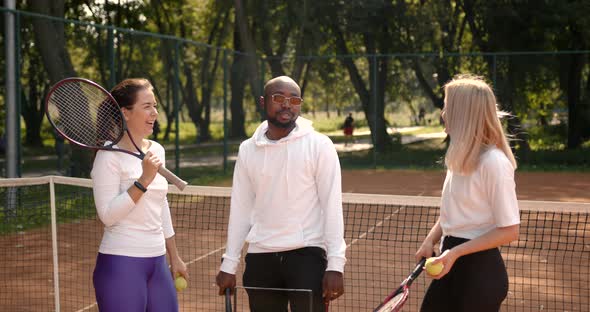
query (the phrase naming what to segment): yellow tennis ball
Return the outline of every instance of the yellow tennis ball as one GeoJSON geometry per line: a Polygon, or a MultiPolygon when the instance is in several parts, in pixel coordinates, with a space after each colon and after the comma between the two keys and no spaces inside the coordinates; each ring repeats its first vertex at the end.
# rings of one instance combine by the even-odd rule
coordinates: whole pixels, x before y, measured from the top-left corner
{"type": "Polygon", "coordinates": [[[425,268],[428,274],[432,276],[436,276],[440,274],[442,271],[444,266],[443,265],[441,262],[435,264],[431,263],[437,258],[432,257],[427,259],[425,264],[425,268]]]}
{"type": "Polygon", "coordinates": [[[187,287],[187,282],[185,278],[181,276],[180,276],[175,279],[175,287],[178,292],[182,291],[183,290],[187,287]]]}

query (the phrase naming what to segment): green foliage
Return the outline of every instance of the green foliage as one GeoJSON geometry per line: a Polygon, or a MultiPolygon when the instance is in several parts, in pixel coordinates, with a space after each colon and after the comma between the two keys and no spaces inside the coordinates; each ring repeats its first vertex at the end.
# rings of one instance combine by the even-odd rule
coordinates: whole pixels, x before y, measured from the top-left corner
{"type": "Polygon", "coordinates": [[[190,177],[187,182],[191,185],[201,185],[206,186],[219,185],[223,185],[228,186],[226,182],[230,181],[233,174],[234,163],[229,161],[226,174],[223,172],[223,168],[220,166],[196,167],[190,168],[186,168],[182,169],[181,174],[183,176],[190,177]]]}
{"type": "Polygon", "coordinates": [[[0,138],[4,136],[5,130],[5,124],[6,116],[5,118],[6,109],[4,100],[5,98],[3,94],[0,98],[0,138]]]}
{"type": "MultiPolygon", "coordinates": [[[[0,189],[0,198],[4,204],[9,203],[9,198],[14,198],[14,202],[17,207],[13,210],[9,210],[5,204],[0,211],[0,234],[13,233],[51,225],[51,211],[49,199],[49,189],[46,184],[40,186],[29,186],[14,188],[7,188],[5,187],[0,189]]],[[[82,189],[72,186],[60,185],[56,190],[56,215],[58,224],[76,222],[80,220],[94,219],[96,215],[92,197],[92,191],[86,188],[82,189]]]]}
{"type": "MultiPolygon", "coordinates": [[[[567,144],[566,126],[536,126],[551,122],[554,113],[563,114],[573,102],[568,77],[572,77],[575,54],[482,55],[477,51],[538,51],[583,50],[588,44],[590,20],[585,13],[589,7],[588,1],[575,0],[566,3],[547,1],[538,3],[479,1],[386,1],[376,0],[328,1],[289,1],[248,1],[244,9],[255,51],[266,59],[256,61],[257,74],[266,79],[278,74],[292,75],[302,85],[304,96],[303,116],[313,119],[316,129],[325,132],[339,132],[345,113],[354,111],[357,130],[368,128],[367,119],[374,117],[373,103],[379,103],[379,115],[392,127],[412,126],[419,107],[425,107],[432,125],[436,124],[443,97],[442,86],[455,74],[469,72],[485,76],[494,85],[501,107],[519,117],[528,133],[532,151],[562,151],[567,144]],[[367,54],[379,55],[375,64],[367,54]],[[514,36],[515,29],[523,30],[514,36]],[[377,84],[370,82],[377,77],[377,84]]],[[[109,88],[114,82],[127,77],[144,76],[152,81],[160,104],[162,136],[166,125],[174,122],[174,84],[180,82],[177,94],[181,112],[180,144],[193,144],[208,132],[212,141],[221,141],[224,133],[220,116],[223,100],[223,61],[218,47],[244,51],[244,43],[236,26],[234,2],[230,1],[69,1],[64,7],[64,17],[94,23],[99,26],[64,24],[67,53],[76,72],[109,88]],[[109,31],[100,25],[104,24],[135,30],[178,36],[174,39],[128,31],[109,31]]],[[[27,115],[39,113],[48,79],[41,60],[45,58],[36,43],[32,23],[36,17],[23,15],[21,22],[21,82],[25,99],[34,99],[28,109],[21,110],[27,115]]],[[[245,81],[241,101],[246,115],[245,132],[250,136],[259,123],[254,90],[265,81],[245,81]]],[[[590,67],[585,60],[579,68],[581,91],[577,115],[581,126],[590,123],[589,109],[584,110],[590,67]]],[[[23,148],[26,155],[50,153],[55,140],[45,120],[39,130],[44,149],[23,148]]],[[[254,78],[244,65],[232,67],[240,58],[230,52],[226,72],[244,72],[244,79],[254,78]]],[[[4,98],[0,94],[0,136],[4,129],[4,98]]],[[[36,119],[30,116],[22,132],[23,136],[36,119]]],[[[227,86],[229,102],[232,98],[233,82],[227,86]]],[[[167,144],[173,143],[176,135],[172,131],[167,144]]],[[[589,134],[574,133],[586,141],[589,134]]],[[[18,7],[25,10],[30,6],[22,2],[18,7]]]]}
{"type": "Polygon", "coordinates": [[[564,150],[566,145],[564,140],[567,136],[567,125],[563,124],[558,125],[536,126],[531,128],[527,131],[529,138],[529,143],[532,151],[537,151],[546,150],[559,151],[564,150]]]}

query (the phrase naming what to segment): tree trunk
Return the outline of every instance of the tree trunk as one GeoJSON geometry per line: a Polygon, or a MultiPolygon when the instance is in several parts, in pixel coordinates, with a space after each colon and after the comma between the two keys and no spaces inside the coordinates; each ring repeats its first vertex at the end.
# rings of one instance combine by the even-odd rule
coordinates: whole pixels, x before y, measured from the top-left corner
{"type": "Polygon", "coordinates": [[[518,152],[521,160],[527,161],[529,156],[530,148],[528,141],[528,136],[522,125],[520,118],[514,113],[515,109],[513,102],[514,97],[514,86],[515,86],[513,74],[516,71],[513,67],[511,58],[509,59],[505,74],[502,75],[507,78],[503,81],[499,81],[495,87],[496,91],[497,100],[501,105],[502,110],[513,114],[513,116],[509,117],[507,121],[507,133],[517,139],[510,142],[513,147],[518,146],[519,148],[518,152]]]}
{"type": "Polygon", "coordinates": [[[433,89],[428,82],[423,73],[419,63],[416,59],[412,59],[412,66],[413,68],[419,83],[422,89],[430,99],[435,107],[442,109],[444,105],[444,98],[436,94],[433,89]]]}
{"type": "MultiPolygon", "coordinates": [[[[234,0],[235,10],[235,22],[238,26],[240,38],[245,51],[246,55],[244,55],[251,91],[254,97],[254,103],[257,110],[262,117],[264,114],[258,104],[258,98],[263,95],[263,91],[261,85],[258,63],[258,59],[254,42],[251,35],[250,28],[248,25],[248,21],[244,9],[246,0],[234,0]]],[[[239,51],[243,53],[244,51],[239,51]]]]}
{"type": "Polygon", "coordinates": [[[567,148],[570,149],[574,149],[580,146],[582,142],[582,136],[580,127],[581,123],[580,124],[581,118],[579,116],[582,111],[580,108],[581,104],[580,94],[581,96],[581,88],[582,72],[584,65],[584,59],[585,55],[581,54],[575,54],[570,56],[570,60],[567,81],[567,92],[568,114],[568,125],[567,148]]]}
{"type": "Polygon", "coordinates": [[[42,147],[41,130],[42,121],[44,117],[43,102],[43,93],[39,89],[39,83],[43,83],[38,78],[38,66],[33,65],[35,61],[31,59],[32,64],[29,68],[29,96],[27,98],[23,89],[21,89],[21,95],[22,110],[21,115],[25,122],[26,133],[25,144],[32,147],[42,147]]]}
{"type": "MultiPolygon", "coordinates": [[[[34,18],[32,22],[35,35],[35,42],[39,49],[43,63],[52,84],[64,78],[77,76],[70,59],[66,46],[64,27],[64,22],[52,21],[42,18],[34,18]]],[[[90,172],[93,153],[79,148],[73,148],[71,157],[70,175],[78,177],[88,177],[90,172]]],[[[64,0],[49,1],[37,0],[31,0],[30,5],[33,12],[63,18],[64,16],[64,0]]]]}
{"type": "MultiPolygon", "coordinates": [[[[377,80],[384,79],[381,82],[371,83],[371,90],[379,85],[376,91],[370,93],[363,80],[352,58],[346,57],[340,60],[343,64],[349,73],[351,81],[360,99],[364,113],[371,131],[375,150],[381,152],[391,148],[393,143],[386,130],[386,125],[384,117],[384,89],[385,83],[384,74],[386,77],[387,62],[382,60],[381,69],[377,68],[377,80]]],[[[336,37],[336,46],[339,54],[349,55],[350,53],[346,47],[343,35],[337,25],[331,25],[336,37]]],[[[374,67],[380,67],[373,64],[377,59],[370,57],[369,62],[369,81],[373,80],[374,67]]]]}
{"type": "MultiPolygon", "coordinates": [[[[471,30],[473,42],[478,46],[481,51],[490,51],[489,42],[485,38],[487,35],[484,30],[479,27],[476,21],[476,17],[475,0],[463,1],[463,8],[467,22],[471,30]]],[[[509,59],[506,71],[501,74],[507,77],[504,83],[498,81],[494,89],[497,90],[497,99],[502,105],[504,110],[514,114],[513,100],[514,84],[512,76],[513,70],[510,59],[509,59]]],[[[520,148],[521,159],[527,160],[530,149],[526,132],[522,131],[522,121],[516,116],[508,120],[508,132],[519,140],[512,141],[511,146],[518,145],[520,148]]],[[[484,59],[487,65],[490,75],[494,75],[494,70],[499,78],[498,72],[500,67],[495,58],[490,55],[485,55],[484,59]]]]}
{"type": "MultiPolygon", "coordinates": [[[[233,62],[231,66],[230,78],[231,98],[230,105],[231,117],[230,138],[246,138],[245,125],[245,116],[243,104],[246,80],[244,73],[245,61],[246,61],[243,55],[238,53],[233,53],[233,62]]],[[[239,31],[236,24],[234,27],[233,41],[234,45],[234,50],[239,51],[243,49],[240,40],[239,31]]]]}

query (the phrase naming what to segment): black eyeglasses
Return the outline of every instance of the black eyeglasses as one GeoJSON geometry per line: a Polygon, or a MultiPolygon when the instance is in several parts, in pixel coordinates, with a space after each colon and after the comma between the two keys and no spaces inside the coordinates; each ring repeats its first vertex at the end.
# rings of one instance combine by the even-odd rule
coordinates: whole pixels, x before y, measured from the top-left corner
{"type": "Polygon", "coordinates": [[[288,103],[292,106],[298,106],[302,104],[303,100],[301,97],[287,97],[283,95],[279,94],[273,94],[271,97],[272,102],[276,104],[283,105],[284,103],[288,101],[288,103]]]}

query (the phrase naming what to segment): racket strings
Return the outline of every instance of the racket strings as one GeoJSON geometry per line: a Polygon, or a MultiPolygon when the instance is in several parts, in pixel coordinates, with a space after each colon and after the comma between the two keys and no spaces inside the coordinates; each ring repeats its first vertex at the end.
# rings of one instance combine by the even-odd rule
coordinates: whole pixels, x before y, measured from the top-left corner
{"type": "Polygon", "coordinates": [[[60,131],[66,136],[75,141],[84,145],[100,147],[105,145],[106,141],[116,142],[119,138],[124,130],[123,123],[119,106],[104,92],[100,89],[92,85],[79,81],[69,81],[64,83],[54,90],[49,99],[47,109],[49,117],[60,131]]]}
{"type": "Polygon", "coordinates": [[[376,311],[379,312],[386,312],[399,311],[405,302],[405,301],[407,297],[407,293],[405,292],[401,292],[392,298],[385,304],[380,308],[376,311]]]}

